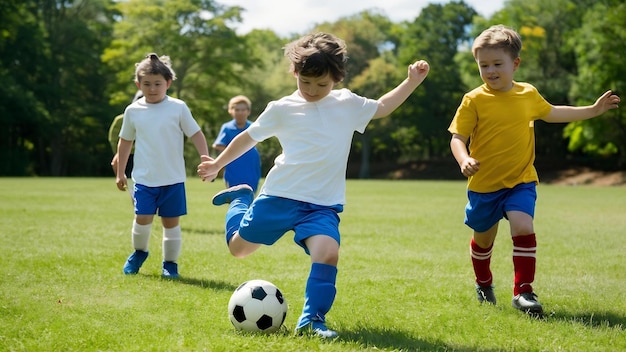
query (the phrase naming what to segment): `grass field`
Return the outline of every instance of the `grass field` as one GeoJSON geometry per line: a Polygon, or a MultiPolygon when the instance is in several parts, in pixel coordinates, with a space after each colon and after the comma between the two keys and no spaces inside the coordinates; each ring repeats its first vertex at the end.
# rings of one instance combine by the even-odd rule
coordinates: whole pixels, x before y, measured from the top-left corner
{"type": "Polygon", "coordinates": [[[191,177],[187,183],[189,214],[182,218],[183,250],[179,263],[181,281],[161,280],[161,224],[154,224],[150,246],[151,255],[137,276],[123,276],[121,267],[131,251],[130,231],[133,213],[128,195],[116,190],[113,178],[0,178],[0,249],[4,255],[0,285],[0,351],[348,351],[365,350],[408,351],[626,351],[626,269],[626,187],[575,187],[540,185],[535,224],[539,245],[535,288],[547,314],[543,321],[528,317],[510,307],[512,279],[511,244],[507,223],[502,221],[492,260],[498,306],[480,306],[475,299],[472,270],[468,252],[470,232],[462,223],[465,200],[465,182],[405,181],[349,181],[346,207],[341,219],[342,245],[335,305],[327,316],[329,327],[340,331],[340,337],[332,342],[306,337],[295,337],[292,332],[302,306],[304,285],[310,265],[309,260],[293,242],[290,232],[273,247],[264,247],[243,261],[230,256],[224,243],[223,218],[226,208],[210,206],[210,197],[223,186],[220,180],[207,184],[191,177]],[[282,290],[290,306],[283,332],[267,336],[236,333],[227,317],[227,304],[233,290],[242,282],[256,277],[271,281],[282,290]]]}

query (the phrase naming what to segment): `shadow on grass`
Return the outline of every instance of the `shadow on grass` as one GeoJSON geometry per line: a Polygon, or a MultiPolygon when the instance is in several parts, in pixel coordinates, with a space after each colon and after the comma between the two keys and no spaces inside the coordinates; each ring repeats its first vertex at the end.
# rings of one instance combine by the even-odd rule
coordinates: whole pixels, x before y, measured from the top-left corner
{"type": "MultiPolygon", "coordinates": [[[[409,335],[401,331],[393,330],[385,330],[366,328],[360,328],[351,331],[347,330],[341,330],[338,340],[350,343],[356,343],[362,345],[367,348],[385,349],[415,351],[448,351],[452,350],[457,351],[475,351],[475,347],[464,347],[456,345],[451,346],[441,342],[435,342],[423,340],[409,335]]],[[[482,351],[497,351],[485,349],[482,351]]]]}
{"type": "Polygon", "coordinates": [[[218,235],[223,236],[224,234],[224,228],[222,227],[217,228],[217,227],[198,228],[186,227],[181,227],[182,232],[185,233],[192,233],[202,235],[218,235]]]}
{"type": "Polygon", "coordinates": [[[151,275],[154,279],[171,281],[174,283],[178,283],[195,286],[202,288],[214,290],[224,290],[232,292],[238,287],[228,282],[211,280],[199,279],[191,278],[182,276],[177,279],[165,279],[158,275],[151,275]]]}
{"type": "Polygon", "coordinates": [[[549,315],[549,319],[556,319],[568,322],[574,322],[587,327],[594,328],[616,328],[623,331],[626,330],[626,315],[619,315],[613,312],[590,312],[578,314],[574,314],[559,312],[553,312],[549,315]]]}

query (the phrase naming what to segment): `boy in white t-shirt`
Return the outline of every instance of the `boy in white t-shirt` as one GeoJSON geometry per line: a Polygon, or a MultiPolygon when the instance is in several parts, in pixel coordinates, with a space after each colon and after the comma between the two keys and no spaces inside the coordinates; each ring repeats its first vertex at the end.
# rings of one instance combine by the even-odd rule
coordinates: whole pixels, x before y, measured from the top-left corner
{"type": "Polygon", "coordinates": [[[334,338],[338,333],[326,327],[325,318],[335,299],[337,269],[340,241],[338,213],[342,212],[345,201],[345,177],[348,157],[354,132],[363,133],[370,120],[388,115],[404,102],[426,77],[429,71],[428,63],[420,60],[408,67],[408,77],[395,88],[377,100],[361,97],[346,89],[333,90],[334,86],[345,78],[347,53],[344,41],[328,33],[315,33],[303,37],[287,45],[284,52],[291,62],[291,70],[297,82],[297,89],[293,94],[268,104],[265,110],[249,128],[237,136],[215,160],[202,162],[198,167],[198,174],[206,181],[213,180],[222,168],[260,142],[271,137],[277,137],[283,149],[268,174],[258,197],[254,201],[252,189],[246,185],[234,186],[215,195],[212,203],[216,205],[230,203],[226,216],[226,241],[232,255],[239,258],[249,255],[263,244],[271,245],[292,229],[295,233],[294,241],[310,256],[312,264],[306,285],[304,306],[296,327],[296,333],[310,332],[323,338],[334,338]]]}
{"type": "Polygon", "coordinates": [[[185,187],[186,174],[183,154],[184,140],[185,136],[190,138],[194,144],[202,160],[208,160],[208,147],[205,137],[186,104],[181,100],[169,97],[166,93],[176,76],[170,65],[170,58],[166,56],[159,57],[154,52],[136,65],[135,82],[137,86],[143,93],[144,97],[134,102],[125,109],[118,145],[119,164],[117,169],[116,182],[118,189],[125,190],[128,183],[124,170],[134,141],[135,147],[132,177],[135,184],[134,190],[135,217],[132,228],[132,242],[135,250],[128,258],[123,268],[124,274],[136,274],[148,256],[148,244],[154,215],[158,214],[161,218],[163,229],[162,245],[163,249],[163,277],[175,279],[179,277],[177,260],[180,254],[182,243],[182,235],[179,223],[180,216],[187,214],[185,187]]]}

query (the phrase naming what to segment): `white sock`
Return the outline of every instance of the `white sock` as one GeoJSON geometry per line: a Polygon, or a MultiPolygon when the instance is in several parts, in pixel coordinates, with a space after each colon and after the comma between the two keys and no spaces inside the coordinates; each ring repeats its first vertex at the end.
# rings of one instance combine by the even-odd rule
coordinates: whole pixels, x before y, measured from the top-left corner
{"type": "Polygon", "coordinates": [[[179,257],[181,251],[182,243],[182,234],[180,226],[178,226],[171,228],[163,228],[163,261],[176,262],[179,257]]]}
{"type": "Polygon", "coordinates": [[[132,233],[132,241],[133,247],[137,250],[148,252],[148,247],[150,236],[151,231],[152,223],[145,225],[141,225],[134,221],[133,220],[132,233]]]}

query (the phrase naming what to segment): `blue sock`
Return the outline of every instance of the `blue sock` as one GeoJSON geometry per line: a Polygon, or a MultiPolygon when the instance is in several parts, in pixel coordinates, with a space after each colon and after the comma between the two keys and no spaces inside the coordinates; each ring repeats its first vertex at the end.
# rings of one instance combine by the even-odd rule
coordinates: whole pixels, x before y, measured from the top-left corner
{"type": "Polygon", "coordinates": [[[330,309],[334,301],[336,293],[336,287],[335,287],[337,272],[337,267],[331,265],[319,263],[312,263],[311,269],[305,290],[305,297],[303,309],[296,328],[299,329],[314,321],[325,323],[325,315],[330,309]]]}
{"type": "Polygon", "coordinates": [[[254,197],[250,195],[236,198],[231,201],[228,210],[226,214],[226,223],[225,227],[226,237],[226,243],[228,244],[236,231],[239,229],[241,220],[248,209],[254,197]]]}

